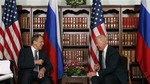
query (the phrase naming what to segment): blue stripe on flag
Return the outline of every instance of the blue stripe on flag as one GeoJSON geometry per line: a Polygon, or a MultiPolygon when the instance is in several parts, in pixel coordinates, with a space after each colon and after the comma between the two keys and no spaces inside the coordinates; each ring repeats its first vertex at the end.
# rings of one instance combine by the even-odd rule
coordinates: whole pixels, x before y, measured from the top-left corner
{"type": "Polygon", "coordinates": [[[48,35],[47,35],[50,40],[50,41],[55,49],[57,49],[55,45],[56,45],[56,43],[54,39],[58,38],[57,37],[57,32],[56,27],[57,29],[56,20],[56,16],[54,12],[51,8],[49,4],[48,3],[48,8],[46,21],[45,26],[46,24],[46,31],[48,35]]]}
{"type": "Polygon", "coordinates": [[[150,35],[150,22],[149,24],[150,20],[150,14],[143,5],[142,3],[141,5],[140,11],[140,15],[139,20],[140,18],[139,24],[140,22],[139,26],[139,30],[138,30],[142,36],[145,42],[150,49],[150,37],[149,39],[150,35]]]}
{"type": "Polygon", "coordinates": [[[49,35],[47,35],[50,41],[55,49],[57,53],[57,57],[58,61],[57,59],[58,63],[58,79],[61,79],[63,75],[63,66],[62,53],[59,45],[58,44],[58,39],[59,39],[61,38],[57,38],[60,36],[57,37],[57,25],[56,21],[57,23],[56,16],[57,16],[52,9],[48,3],[48,8],[46,21],[45,25],[46,25],[45,31],[46,30],[45,32],[49,35]]]}
{"type": "Polygon", "coordinates": [[[58,54],[57,52],[58,56],[58,79],[61,79],[63,76],[64,71],[63,68],[63,64],[62,53],[59,46],[58,46],[57,50],[58,48],[58,54]]]}

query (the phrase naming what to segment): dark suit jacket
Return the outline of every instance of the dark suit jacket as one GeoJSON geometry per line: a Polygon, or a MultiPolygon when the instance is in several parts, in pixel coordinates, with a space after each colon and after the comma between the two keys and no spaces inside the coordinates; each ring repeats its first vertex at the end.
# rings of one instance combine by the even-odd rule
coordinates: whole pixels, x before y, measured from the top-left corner
{"type": "MultiPolygon", "coordinates": [[[[106,53],[106,69],[100,69],[98,73],[101,78],[102,78],[109,74],[115,74],[119,79],[122,83],[123,84],[127,84],[127,70],[124,70],[121,64],[121,59],[119,53],[115,48],[108,46],[106,53]]],[[[99,60],[100,66],[102,66],[101,63],[102,65],[101,61],[102,63],[102,58],[101,53],[103,52],[100,52],[99,60]]]]}
{"type": "MultiPolygon", "coordinates": [[[[28,72],[27,71],[30,73],[32,73],[32,72],[35,67],[33,54],[31,48],[31,47],[27,48],[22,48],[20,51],[18,59],[18,66],[20,75],[21,75],[25,72],[24,71],[28,72]]],[[[51,69],[52,71],[52,66],[49,60],[47,55],[44,51],[40,50],[39,51],[39,59],[45,60],[44,61],[43,65],[40,65],[39,68],[45,67],[46,70],[45,75],[50,75],[48,74],[51,69]]]]}

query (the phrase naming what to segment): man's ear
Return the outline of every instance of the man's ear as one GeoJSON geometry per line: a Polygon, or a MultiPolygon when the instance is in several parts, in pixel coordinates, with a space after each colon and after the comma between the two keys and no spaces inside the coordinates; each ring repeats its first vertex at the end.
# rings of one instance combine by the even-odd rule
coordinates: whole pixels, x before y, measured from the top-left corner
{"type": "Polygon", "coordinates": [[[33,44],[36,44],[37,41],[33,41],[33,44]]]}

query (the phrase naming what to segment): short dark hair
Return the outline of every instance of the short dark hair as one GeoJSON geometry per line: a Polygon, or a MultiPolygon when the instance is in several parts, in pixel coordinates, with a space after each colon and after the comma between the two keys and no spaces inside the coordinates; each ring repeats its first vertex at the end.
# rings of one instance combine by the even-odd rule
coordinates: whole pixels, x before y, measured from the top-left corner
{"type": "Polygon", "coordinates": [[[44,37],[40,34],[35,34],[35,36],[34,34],[32,38],[31,41],[32,39],[31,43],[33,44],[34,41],[38,41],[36,40],[40,37],[44,37]]]}

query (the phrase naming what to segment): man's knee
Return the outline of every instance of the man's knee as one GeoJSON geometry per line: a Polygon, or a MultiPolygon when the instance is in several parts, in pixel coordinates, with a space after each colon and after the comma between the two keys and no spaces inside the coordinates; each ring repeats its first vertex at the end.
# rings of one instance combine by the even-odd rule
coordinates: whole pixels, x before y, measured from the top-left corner
{"type": "Polygon", "coordinates": [[[91,78],[91,80],[92,84],[100,84],[101,82],[101,78],[97,76],[95,76],[91,78]]]}
{"type": "Polygon", "coordinates": [[[113,79],[109,76],[105,76],[103,79],[104,84],[109,84],[107,83],[112,82],[111,79],[113,79]]]}
{"type": "Polygon", "coordinates": [[[30,77],[33,76],[29,73],[23,73],[25,74],[20,74],[18,77],[18,83],[21,84],[29,84],[31,82],[32,78],[30,77]]]}
{"type": "Polygon", "coordinates": [[[118,84],[119,81],[117,77],[115,76],[111,77],[113,76],[107,76],[103,78],[103,84],[118,84]]]}
{"type": "Polygon", "coordinates": [[[51,81],[52,80],[48,77],[43,77],[41,80],[41,84],[52,84],[51,81]]]}

